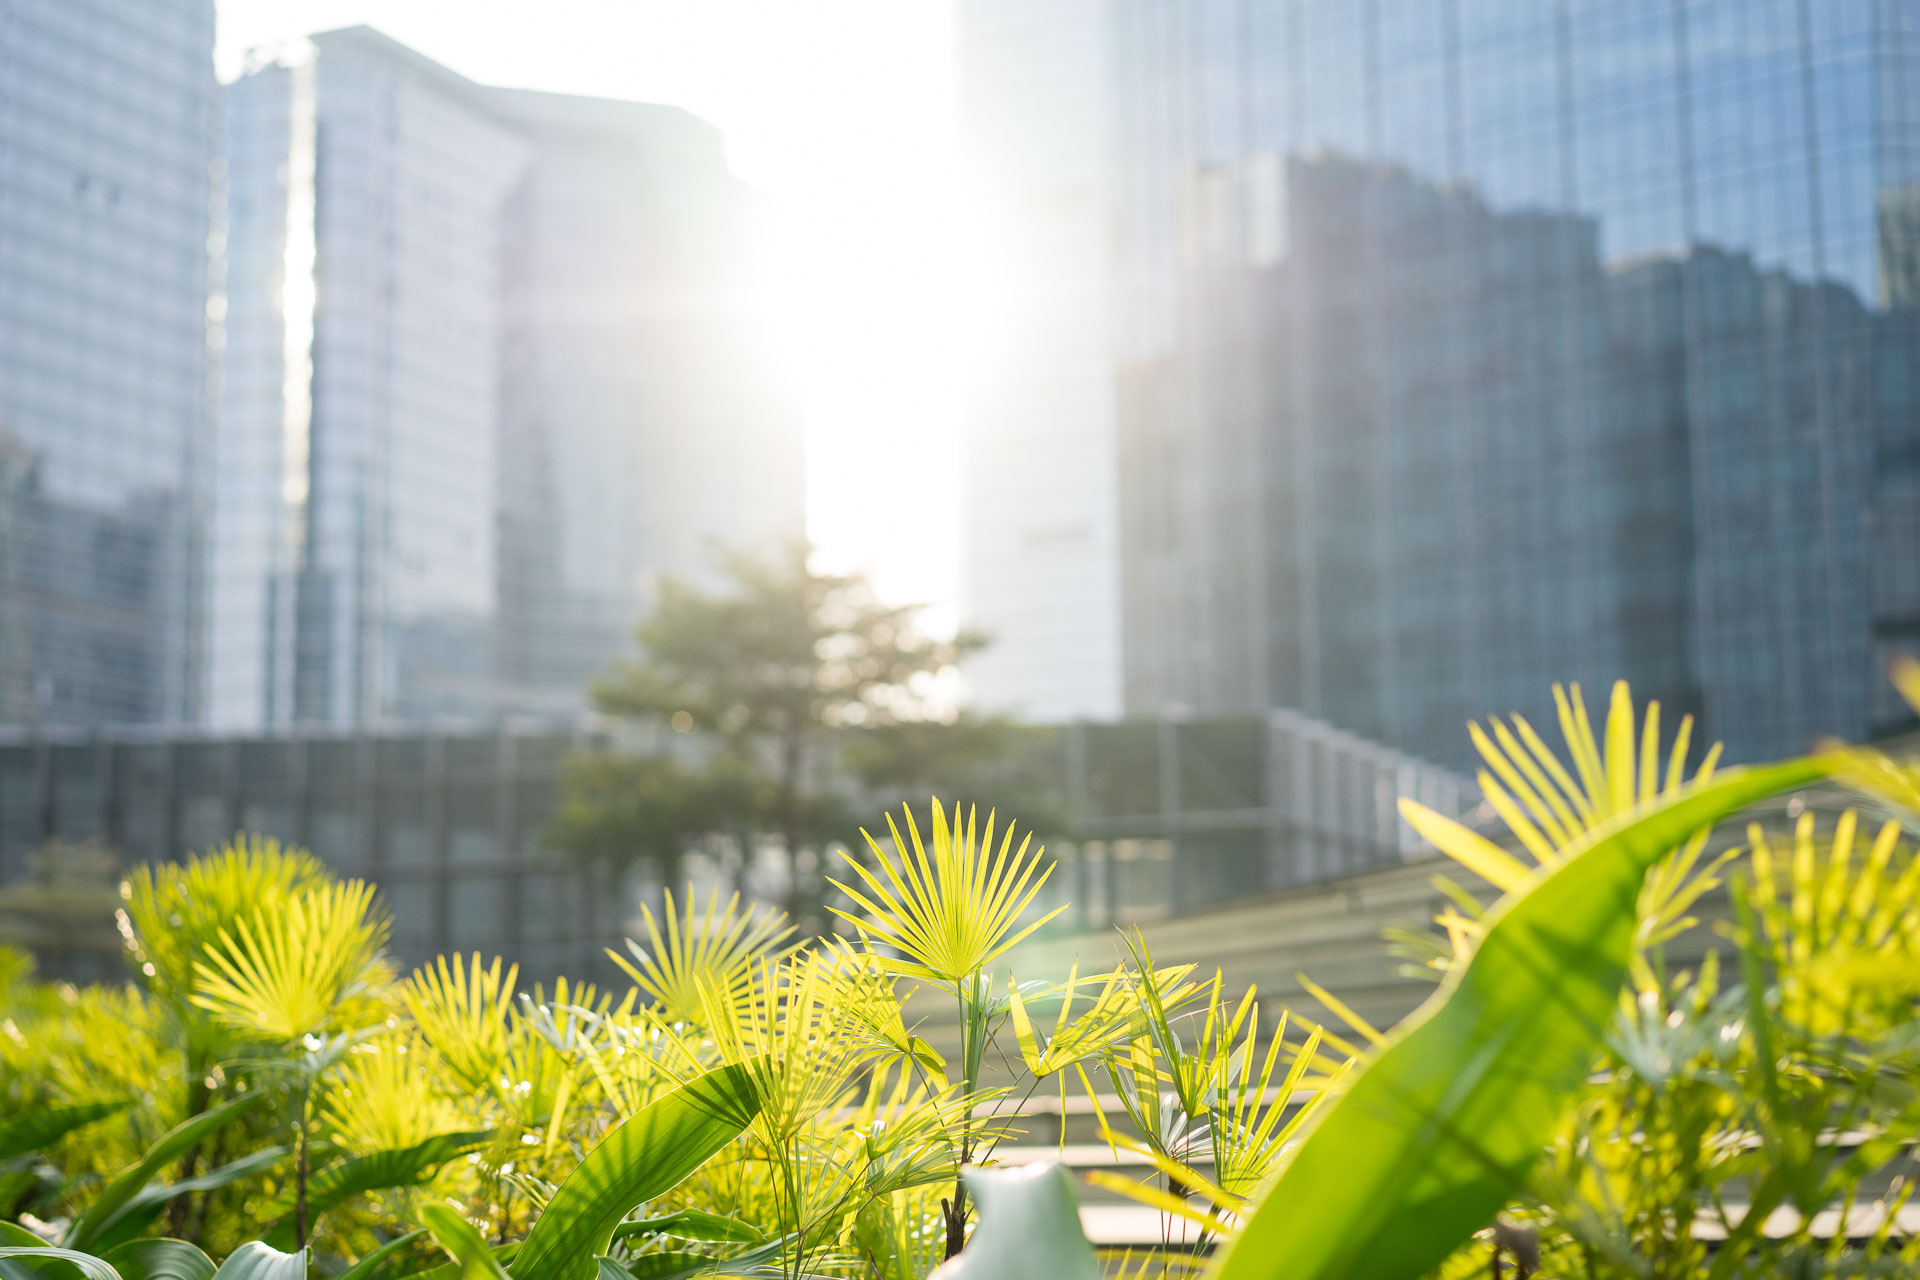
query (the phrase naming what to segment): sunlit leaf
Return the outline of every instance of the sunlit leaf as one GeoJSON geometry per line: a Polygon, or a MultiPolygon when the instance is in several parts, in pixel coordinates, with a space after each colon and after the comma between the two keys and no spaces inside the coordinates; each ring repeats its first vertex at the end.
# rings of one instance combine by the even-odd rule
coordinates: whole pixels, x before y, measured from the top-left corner
{"type": "MultiPolygon", "coordinates": [[[[1627,813],[1589,833],[1496,907],[1478,950],[1366,1063],[1303,1141],[1226,1256],[1221,1280],[1322,1280],[1357,1276],[1386,1280],[1418,1276],[1440,1262],[1521,1188],[1569,1097],[1584,1082],[1615,1011],[1633,943],[1641,881],[1652,863],[1698,831],[1747,804],[1823,776],[1827,763],[1803,761],[1730,773],[1627,813]]],[[[1593,783],[1600,783],[1597,759],[1583,765],[1593,783]]]]}
{"type": "Polygon", "coordinates": [[[735,1138],[757,1113],[758,1105],[746,1068],[737,1065],[719,1068],[676,1089],[611,1130],[564,1181],[544,1210],[509,1269],[515,1280],[592,1280],[595,1258],[605,1253],[617,1226],[635,1207],[670,1190],[735,1138]]]}

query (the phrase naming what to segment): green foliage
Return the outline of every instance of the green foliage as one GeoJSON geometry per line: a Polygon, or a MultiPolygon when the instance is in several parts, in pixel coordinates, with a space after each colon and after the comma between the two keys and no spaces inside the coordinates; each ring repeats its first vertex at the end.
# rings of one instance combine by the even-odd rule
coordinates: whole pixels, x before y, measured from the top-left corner
{"type": "Polygon", "coordinates": [[[34,1152],[71,1132],[124,1110],[130,1103],[123,1101],[108,1101],[82,1104],[26,1113],[0,1122],[0,1164],[34,1152]]]}
{"type": "Polygon", "coordinates": [[[186,1120],[162,1137],[138,1162],[107,1184],[75,1221],[66,1238],[67,1247],[83,1249],[93,1245],[132,1205],[135,1199],[160,1172],[174,1163],[179,1156],[266,1101],[266,1094],[244,1095],[186,1120]]]}
{"type": "Polygon", "coordinates": [[[124,1280],[212,1280],[218,1269],[204,1252],[188,1242],[163,1238],[148,1238],[128,1241],[102,1254],[101,1259],[113,1267],[124,1280]]]}
{"type": "Polygon", "coordinates": [[[699,853],[725,868],[744,890],[759,852],[775,848],[784,855],[784,906],[803,933],[823,929],[826,886],[819,875],[834,847],[853,843],[859,814],[936,789],[1015,794],[1036,815],[1042,807],[1031,770],[1021,770],[1009,749],[1019,730],[1001,721],[938,712],[935,680],[983,642],[977,637],[936,638],[918,627],[919,606],[885,603],[862,574],[827,574],[810,567],[808,547],[797,545],[767,560],[722,556],[717,592],[666,582],[655,612],[638,630],[639,657],[615,670],[594,689],[598,709],[650,732],[654,750],[642,756],[611,750],[575,755],[562,778],[560,810],[548,836],[561,849],[616,867],[644,858],[673,882],[685,855],[699,853]]]}
{"type": "Polygon", "coordinates": [[[1297,1152],[1230,1252],[1221,1274],[1229,1280],[1280,1274],[1305,1278],[1324,1276],[1416,1277],[1438,1264],[1523,1187],[1555,1123],[1591,1070],[1627,972],[1641,881],[1652,864],[1698,831],[1748,804],[1819,777],[1819,765],[1796,763],[1762,770],[1736,771],[1626,812],[1550,858],[1550,868],[1521,883],[1508,903],[1490,917],[1477,950],[1363,1067],[1297,1152]],[[1311,1229],[1329,1222],[1341,1223],[1341,1230],[1311,1229]]]}
{"type": "Polygon", "coordinates": [[[666,1193],[736,1137],[761,1110],[745,1067],[735,1064],[708,1072],[671,1091],[613,1129],[562,1183],[516,1255],[510,1271],[515,1280],[582,1280],[594,1272],[594,1259],[606,1254],[617,1226],[633,1209],[666,1193]]]}
{"type": "Polygon", "coordinates": [[[1489,909],[1453,882],[1426,957],[1441,984],[1424,1008],[1384,1035],[1310,981],[1305,988],[1352,1030],[1263,1017],[1260,994],[1155,958],[1136,933],[1113,969],[1030,983],[1004,971],[1044,914],[1045,851],[970,809],[893,819],[835,886],[852,939],[796,941],[787,915],[729,900],[670,899],[621,960],[631,987],[527,989],[500,959],[445,957],[397,982],[381,952],[385,920],[368,886],[333,880],[301,853],[245,843],[128,881],[122,926],[137,984],[81,989],[37,983],[15,962],[0,975],[0,1205],[39,1231],[0,1221],[0,1280],[304,1280],[311,1264],[336,1280],[641,1280],[692,1276],[1072,1279],[1100,1274],[1059,1168],[993,1169],[1013,1117],[1039,1087],[1084,1089],[1108,1142],[1146,1162],[1147,1177],[1089,1176],[1182,1224],[1211,1258],[1161,1250],[1107,1263],[1108,1273],[1398,1277],[1502,1274],[1686,1280],[1914,1273],[1920,1246],[1902,1224],[1920,1118],[1920,866],[1893,821],[1867,839],[1852,814],[1714,839],[1713,825],[1749,803],[1836,771],[1896,807],[1920,795],[1912,765],[1853,750],[1752,770],[1689,769],[1689,726],[1664,745],[1656,708],[1639,717],[1621,688],[1597,734],[1575,690],[1560,695],[1565,762],[1520,720],[1473,728],[1504,842],[1409,805],[1408,821],[1503,895],[1489,909]],[[914,982],[954,1005],[960,1056],[947,1062],[909,1021],[914,982]],[[424,1230],[453,1261],[427,1257],[424,1230]]]}

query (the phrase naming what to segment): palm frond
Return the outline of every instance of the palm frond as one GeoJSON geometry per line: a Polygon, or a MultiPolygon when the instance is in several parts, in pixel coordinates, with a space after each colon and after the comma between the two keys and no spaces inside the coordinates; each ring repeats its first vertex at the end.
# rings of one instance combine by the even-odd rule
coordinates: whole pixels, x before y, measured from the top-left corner
{"type": "MultiPolygon", "coordinates": [[[[1601,736],[1596,736],[1579,685],[1553,687],[1557,716],[1570,764],[1564,763],[1522,715],[1469,725],[1470,737],[1486,765],[1476,775],[1482,793],[1527,857],[1523,858],[1460,823],[1406,798],[1399,801],[1401,815],[1424,839],[1503,893],[1512,891],[1595,828],[1632,809],[1712,778],[1722,748],[1712,745],[1689,780],[1686,765],[1692,739],[1692,717],[1683,718],[1671,743],[1662,752],[1659,703],[1650,702],[1638,717],[1626,682],[1614,684],[1601,736]]],[[[1702,831],[1680,846],[1648,877],[1643,892],[1634,969],[1637,982],[1646,976],[1645,953],[1695,923],[1685,910],[1717,884],[1723,860],[1700,865],[1708,833],[1702,831]]],[[[1446,932],[1454,965],[1469,955],[1478,943],[1480,906],[1468,897],[1460,909],[1434,918],[1446,932]]]]}
{"type": "Polygon", "coordinates": [[[467,966],[441,955],[433,965],[415,971],[401,987],[401,998],[421,1035],[453,1077],[465,1090],[486,1091],[498,1080],[508,1055],[508,1016],[512,1011],[518,966],[505,967],[497,956],[488,967],[475,952],[467,966]]]}
{"type": "Polygon", "coordinates": [[[387,922],[374,912],[374,887],[358,880],[317,885],[292,897],[278,912],[242,917],[232,930],[220,929],[219,944],[196,963],[193,1002],[233,1028],[280,1042],[293,1042],[331,1028],[351,1000],[374,992],[389,976],[380,952],[387,933],[387,922]]]}
{"type": "Polygon", "coordinates": [[[815,950],[775,959],[765,956],[749,959],[745,984],[710,980],[702,987],[704,1023],[709,1029],[722,1063],[744,1067],[760,1107],[753,1126],[770,1145],[786,1147],[825,1110],[843,1104],[861,1067],[871,1058],[873,1051],[861,1037],[847,1033],[840,996],[847,980],[835,956],[815,950]]]}
{"type": "Polygon", "coordinates": [[[457,1128],[461,1117],[454,1103],[435,1088],[433,1074],[423,1063],[424,1045],[397,1039],[388,1039],[354,1046],[332,1077],[323,1109],[326,1126],[335,1141],[352,1154],[361,1155],[377,1151],[411,1147],[436,1134],[457,1128]]]}
{"type": "Polygon", "coordinates": [[[1016,931],[1020,919],[1050,875],[1053,865],[1042,863],[1043,848],[1031,849],[1030,833],[1014,848],[1014,827],[1010,822],[996,851],[993,842],[996,816],[990,812],[983,830],[973,809],[963,818],[957,810],[951,827],[937,797],[932,806],[932,852],[930,858],[910,808],[906,811],[909,839],[904,839],[890,814],[891,852],[862,830],[879,869],[878,875],[845,850],[841,855],[858,875],[862,890],[836,880],[830,882],[863,910],[864,916],[831,908],[865,934],[902,953],[894,968],[903,975],[956,984],[967,981],[1065,909],[1064,905],[1016,931]]]}
{"type": "Polygon", "coordinates": [[[198,962],[244,919],[274,913],[297,896],[329,880],[326,869],[308,852],[262,836],[237,836],[226,845],[180,862],[135,868],[119,886],[123,903],[118,922],[131,959],[157,995],[186,999],[196,984],[198,962]]]}
{"type": "Polygon", "coordinates": [[[776,956],[790,949],[795,929],[783,912],[770,907],[750,906],[743,910],[738,892],[721,908],[717,889],[710,894],[703,914],[698,912],[690,891],[683,911],[678,911],[671,890],[665,892],[664,931],[648,905],[641,908],[650,948],[644,948],[632,938],[627,941],[632,961],[609,949],[608,954],[671,1020],[697,1021],[702,1012],[701,989],[704,984],[739,982],[749,961],[760,956],[776,956]]]}

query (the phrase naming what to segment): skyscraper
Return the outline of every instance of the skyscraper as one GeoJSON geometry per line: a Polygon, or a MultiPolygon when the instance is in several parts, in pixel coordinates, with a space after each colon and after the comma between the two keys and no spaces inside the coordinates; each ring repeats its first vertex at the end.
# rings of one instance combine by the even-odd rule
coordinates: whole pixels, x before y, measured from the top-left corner
{"type": "Polygon", "coordinates": [[[520,712],[566,716],[585,707],[588,681],[622,651],[661,574],[699,575],[713,541],[751,552],[802,533],[800,434],[790,401],[754,358],[741,313],[753,202],[727,171],[716,131],[678,109],[479,86],[365,26],[318,35],[230,86],[225,385],[214,540],[213,722],[232,727],[307,723],[348,726],[520,712]]]}
{"type": "Polygon", "coordinates": [[[1913,507],[1919,438],[1909,190],[1920,171],[1920,16],[1911,5],[1794,0],[1504,4],[1125,0],[1110,10],[1127,701],[1130,708],[1296,706],[1391,745],[1448,763],[1463,760],[1465,719],[1515,709],[1551,722],[1550,682],[1628,679],[1675,711],[1695,710],[1736,760],[1799,750],[1821,733],[1861,736],[1897,714],[1881,675],[1889,652],[1920,639],[1920,552],[1913,507]]]}
{"type": "Polygon", "coordinates": [[[208,245],[217,113],[212,0],[75,4],[60,0],[17,0],[0,9],[0,723],[86,724],[189,719],[198,713],[200,619],[195,608],[208,399],[208,245]]]}
{"type": "Polygon", "coordinates": [[[661,576],[698,581],[715,571],[720,548],[756,553],[804,536],[801,435],[795,400],[755,341],[748,320],[761,219],[751,193],[728,172],[718,130],[676,107],[494,89],[493,105],[530,145],[530,165],[507,202],[504,229],[500,586],[502,695],[507,706],[528,712],[564,712],[584,707],[589,682],[630,646],[634,625],[650,608],[661,576]]]}
{"type": "Polygon", "coordinates": [[[494,116],[487,91],[366,27],[316,35],[308,48],[253,71],[228,88],[228,192],[225,383],[219,433],[213,560],[211,720],[222,727],[306,723],[353,726],[447,714],[484,715],[494,709],[495,515],[502,204],[527,162],[526,144],[494,116]]]}
{"type": "Polygon", "coordinates": [[[1119,543],[1112,364],[1107,321],[1110,207],[1106,113],[1107,35],[1100,0],[966,0],[959,12],[961,99],[971,162],[988,204],[1012,233],[1007,248],[1017,285],[1009,331],[964,425],[965,495],[962,505],[962,621],[990,636],[992,645],[966,665],[969,696],[979,706],[1050,720],[1117,716],[1121,698],[1119,543]]]}

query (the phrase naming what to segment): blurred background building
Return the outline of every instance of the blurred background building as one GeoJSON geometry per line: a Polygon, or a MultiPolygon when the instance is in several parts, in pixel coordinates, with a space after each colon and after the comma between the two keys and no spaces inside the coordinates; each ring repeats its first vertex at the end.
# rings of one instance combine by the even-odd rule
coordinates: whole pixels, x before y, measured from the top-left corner
{"type": "Polygon", "coordinates": [[[214,510],[210,721],[235,728],[302,723],[346,725],[492,711],[498,596],[494,577],[501,338],[501,208],[527,161],[527,145],[493,115],[486,91],[365,27],[324,34],[228,87],[226,350],[214,510]]]}
{"type": "Polygon", "coordinates": [[[761,551],[805,536],[802,435],[796,399],[749,325],[751,280],[765,241],[764,220],[751,192],[728,172],[718,131],[678,108],[513,90],[492,90],[491,105],[530,146],[530,164],[508,198],[503,226],[499,665],[503,706],[526,713],[569,716],[584,709],[588,684],[630,646],[634,626],[652,607],[656,584],[665,574],[700,583],[716,571],[716,549],[761,551]]]}
{"type": "Polygon", "coordinates": [[[585,708],[587,681],[623,649],[661,573],[698,574],[714,543],[759,550],[802,532],[801,436],[790,404],[757,368],[736,295],[753,239],[748,195],[727,173],[715,131],[677,109],[488,88],[474,84],[367,27],[320,34],[230,86],[225,380],[213,541],[212,724],[236,729],[302,723],[350,726],[525,712],[569,716],[585,708]]]}
{"type": "Polygon", "coordinates": [[[201,629],[199,580],[206,436],[211,424],[207,351],[208,243],[217,121],[213,0],[78,5],[59,0],[18,0],[0,8],[0,723],[85,724],[186,719],[198,713],[201,629]]]}
{"type": "MultiPolygon", "coordinates": [[[[1693,0],[1680,4],[1462,4],[1128,0],[1082,11],[1080,41],[1104,41],[1127,709],[1294,707],[1427,759],[1462,762],[1467,718],[1514,709],[1550,722],[1552,681],[1630,679],[1673,711],[1696,711],[1737,760],[1797,751],[1826,732],[1859,738],[1899,718],[1883,667],[1920,618],[1912,185],[1920,171],[1920,35],[1913,6],[1854,0],[1693,0]]],[[[1020,56],[1070,42],[1033,25],[1020,56]]],[[[1038,101],[1025,127],[1042,134],[1061,109],[1038,101]]]]}
{"type": "MultiPolygon", "coordinates": [[[[0,732],[0,937],[39,886],[111,891],[123,866],[209,848],[241,831],[305,846],[338,873],[373,879],[393,917],[392,952],[403,967],[476,950],[522,965],[522,979],[620,981],[604,950],[636,934],[637,903],[658,899],[657,872],[641,857],[620,864],[557,855],[543,832],[560,802],[563,758],[598,740],[579,731],[516,727],[366,732],[315,730],[265,736],[123,730],[0,732]]],[[[1059,928],[1095,931],[1390,868],[1433,854],[1396,815],[1396,798],[1407,796],[1450,815],[1470,815],[1479,798],[1472,782],[1302,716],[1285,711],[1267,717],[1034,727],[1011,747],[1040,789],[1066,802],[1038,834],[1059,863],[1046,886],[1043,909],[1072,904],[1059,928]]],[[[120,940],[103,913],[90,943],[71,930],[37,945],[44,972],[81,979],[115,973],[120,940]]],[[[699,897],[735,884],[695,858],[685,868],[699,897]]]]}
{"type": "Polygon", "coordinates": [[[1120,523],[1108,278],[1111,252],[1105,5],[1098,0],[970,0],[958,9],[958,79],[970,168],[1006,241],[1000,247],[1015,277],[1002,336],[966,420],[961,538],[961,621],[991,637],[992,645],[966,665],[968,695],[975,705],[1049,720],[1117,717],[1122,706],[1120,523]]]}

